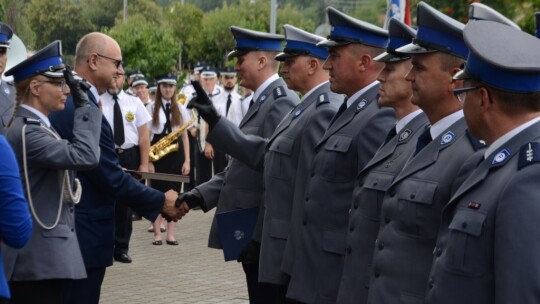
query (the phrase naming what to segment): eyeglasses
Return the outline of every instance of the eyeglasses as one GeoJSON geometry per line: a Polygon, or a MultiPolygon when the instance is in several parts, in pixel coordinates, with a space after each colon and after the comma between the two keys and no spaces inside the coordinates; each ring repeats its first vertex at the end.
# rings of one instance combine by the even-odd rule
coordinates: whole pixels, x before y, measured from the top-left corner
{"type": "Polygon", "coordinates": [[[480,86],[476,86],[474,87],[470,87],[458,89],[453,90],[453,93],[457,100],[462,103],[464,102],[465,94],[468,92],[476,90],[482,87],[480,86]]]}
{"type": "Polygon", "coordinates": [[[96,52],[97,56],[110,60],[114,63],[116,68],[118,69],[123,63],[123,61],[121,60],[116,59],[97,53],[96,52]]]}
{"type": "Polygon", "coordinates": [[[59,87],[61,91],[65,91],[64,90],[66,86],[66,81],[64,80],[55,81],[53,80],[42,80],[38,82],[45,83],[49,83],[55,85],[59,87]]]}

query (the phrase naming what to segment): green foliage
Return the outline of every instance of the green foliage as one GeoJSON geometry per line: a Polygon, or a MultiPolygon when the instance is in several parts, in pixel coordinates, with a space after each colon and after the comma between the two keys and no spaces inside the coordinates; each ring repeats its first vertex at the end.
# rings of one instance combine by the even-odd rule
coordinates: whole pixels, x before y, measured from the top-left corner
{"type": "Polygon", "coordinates": [[[62,40],[62,46],[65,53],[72,54],[75,52],[75,48],[79,38],[85,34],[94,30],[94,26],[87,17],[83,15],[78,4],[71,1],[55,0],[33,0],[27,5],[26,13],[28,24],[33,31],[37,33],[34,48],[39,49],[56,40],[62,40]]]}
{"type": "Polygon", "coordinates": [[[194,35],[194,33],[198,33],[202,25],[202,21],[204,13],[194,5],[190,4],[181,5],[178,1],[164,8],[164,16],[166,21],[167,27],[172,29],[176,41],[181,47],[182,58],[190,54],[194,41],[198,35],[194,35]]]}
{"type": "Polygon", "coordinates": [[[114,25],[116,16],[122,11],[123,1],[119,0],[112,1],[110,0],[81,0],[81,8],[86,16],[87,16],[96,27],[98,29],[106,29],[110,28],[114,25]]]}
{"type": "Polygon", "coordinates": [[[140,69],[150,80],[157,75],[176,69],[174,67],[179,53],[179,46],[175,41],[172,30],[168,27],[164,27],[149,20],[142,16],[137,14],[127,18],[125,22],[118,23],[106,33],[117,40],[122,50],[123,55],[123,59],[126,64],[125,70],[140,69]]]}

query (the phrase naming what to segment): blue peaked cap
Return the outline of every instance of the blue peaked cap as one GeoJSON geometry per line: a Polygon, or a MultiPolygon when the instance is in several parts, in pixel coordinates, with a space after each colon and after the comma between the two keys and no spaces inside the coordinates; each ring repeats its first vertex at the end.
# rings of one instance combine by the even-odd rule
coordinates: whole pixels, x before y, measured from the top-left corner
{"type": "Polygon", "coordinates": [[[356,19],[345,14],[332,7],[327,7],[327,14],[331,27],[331,31],[326,40],[321,41],[318,45],[327,47],[343,45],[354,43],[358,43],[374,47],[385,48],[388,42],[388,32],[385,30],[372,24],[356,19]]]}
{"type": "Polygon", "coordinates": [[[228,58],[238,57],[250,51],[281,51],[281,45],[284,39],[284,36],[280,35],[261,32],[242,28],[235,26],[231,26],[230,30],[233,35],[236,42],[235,49],[228,54],[228,58]]]}
{"type": "Polygon", "coordinates": [[[493,21],[508,25],[513,27],[521,31],[521,28],[511,20],[506,17],[492,8],[482,3],[478,2],[470,3],[469,10],[469,21],[482,20],[486,20],[493,21]]]}
{"type": "Polygon", "coordinates": [[[463,36],[462,32],[465,25],[438,11],[424,2],[420,2],[417,7],[417,23],[418,28],[416,37],[412,43],[397,49],[397,53],[412,54],[429,53],[438,51],[462,58],[467,58],[468,52],[467,46],[463,40],[463,36]]]}
{"type": "Polygon", "coordinates": [[[11,38],[12,38],[13,34],[11,27],[6,24],[1,23],[0,26],[0,47],[4,47],[5,48],[9,47],[11,38]]]}
{"type": "Polygon", "coordinates": [[[56,78],[63,77],[62,71],[64,70],[65,66],[62,61],[61,55],[62,55],[61,40],[56,40],[33,55],[12,68],[5,73],[6,76],[13,76],[14,81],[17,82],[33,76],[39,74],[50,77],[54,77],[56,78]]]}
{"type": "Polygon", "coordinates": [[[540,38],[540,12],[536,12],[535,15],[535,33],[536,37],[540,38]]]}
{"type": "Polygon", "coordinates": [[[290,25],[286,24],[282,27],[284,27],[286,41],[286,45],[283,51],[274,58],[279,61],[283,61],[285,58],[294,56],[303,55],[316,57],[322,59],[326,59],[328,56],[327,48],[316,45],[321,41],[325,39],[324,38],[310,33],[290,25]]]}
{"type": "Polygon", "coordinates": [[[168,84],[176,85],[177,83],[177,77],[175,74],[171,73],[167,73],[155,77],[156,83],[159,84],[163,83],[168,84]]]}
{"type": "Polygon", "coordinates": [[[396,49],[408,44],[416,37],[416,32],[415,30],[399,20],[395,18],[392,18],[389,23],[389,41],[385,52],[379,55],[374,58],[375,61],[384,62],[395,62],[410,59],[410,57],[406,54],[396,52],[396,49]]]}
{"type": "Polygon", "coordinates": [[[470,50],[464,69],[455,75],[453,79],[476,79],[489,86],[505,91],[517,93],[527,93],[540,91],[540,78],[538,74],[540,70],[540,40],[529,34],[500,23],[491,21],[478,21],[468,23],[464,31],[464,38],[470,50]]]}

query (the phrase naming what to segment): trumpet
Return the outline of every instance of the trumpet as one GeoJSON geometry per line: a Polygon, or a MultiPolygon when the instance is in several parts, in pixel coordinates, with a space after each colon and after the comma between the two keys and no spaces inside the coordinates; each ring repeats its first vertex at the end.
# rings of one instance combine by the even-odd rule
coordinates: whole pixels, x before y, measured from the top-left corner
{"type": "Polygon", "coordinates": [[[149,152],[149,157],[151,162],[157,161],[172,152],[178,151],[179,147],[177,139],[190,125],[194,123],[196,119],[196,115],[194,110],[192,110],[192,118],[186,123],[174,131],[170,133],[151,146],[149,152]]]}

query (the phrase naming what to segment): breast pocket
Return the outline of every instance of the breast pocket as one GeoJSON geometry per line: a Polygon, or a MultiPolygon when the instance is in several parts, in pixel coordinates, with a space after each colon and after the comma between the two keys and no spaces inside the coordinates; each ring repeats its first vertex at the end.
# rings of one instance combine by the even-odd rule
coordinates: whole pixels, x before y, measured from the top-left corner
{"type": "Polygon", "coordinates": [[[442,206],[435,206],[433,202],[438,187],[438,183],[434,181],[411,179],[403,181],[399,186],[397,191],[398,203],[398,209],[399,215],[397,219],[400,227],[400,232],[416,237],[429,238],[435,238],[439,226],[442,206]]]}
{"type": "Polygon", "coordinates": [[[320,175],[329,181],[334,182],[344,182],[352,180],[358,172],[356,156],[350,151],[352,143],[352,137],[341,135],[337,135],[329,138],[324,146],[324,155],[320,156],[323,157],[320,175]]]}
{"type": "Polygon", "coordinates": [[[67,238],[75,233],[71,228],[64,224],[58,224],[55,228],[48,230],[42,230],[41,233],[43,237],[48,238],[67,238]]]}
{"type": "Polygon", "coordinates": [[[466,208],[461,208],[456,211],[449,226],[450,234],[446,252],[446,266],[450,271],[469,276],[479,276],[485,273],[489,267],[489,264],[492,260],[490,252],[491,245],[486,243],[487,238],[484,237],[487,218],[487,213],[478,210],[474,210],[466,208]]]}
{"type": "Polygon", "coordinates": [[[264,169],[269,171],[268,174],[273,177],[277,178],[286,179],[291,179],[292,171],[295,164],[291,164],[291,157],[293,152],[294,146],[294,140],[290,138],[284,137],[279,137],[270,145],[268,157],[266,164],[271,164],[264,169]]]}
{"type": "Polygon", "coordinates": [[[359,190],[363,192],[360,194],[361,200],[359,203],[359,207],[362,211],[364,217],[377,222],[379,219],[382,202],[385,193],[390,187],[395,176],[385,172],[370,172],[368,176],[364,180],[364,184],[359,186],[365,188],[359,190]]]}
{"type": "Polygon", "coordinates": [[[255,126],[245,126],[241,128],[241,132],[242,130],[245,134],[258,135],[259,129],[259,127],[255,126]]]}

